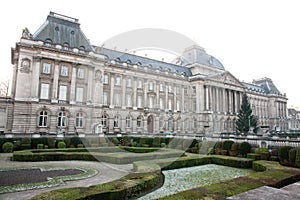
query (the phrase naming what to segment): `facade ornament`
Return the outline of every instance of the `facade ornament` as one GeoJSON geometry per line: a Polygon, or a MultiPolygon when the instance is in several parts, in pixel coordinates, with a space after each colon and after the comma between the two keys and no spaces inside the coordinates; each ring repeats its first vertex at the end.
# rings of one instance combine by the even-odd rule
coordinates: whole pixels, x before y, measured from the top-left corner
{"type": "Polygon", "coordinates": [[[102,82],[102,72],[99,70],[98,69],[95,73],[95,80],[101,82],[102,82]]]}
{"type": "Polygon", "coordinates": [[[29,39],[33,38],[32,37],[32,34],[30,32],[27,27],[25,27],[22,32],[22,38],[29,39]]]}
{"type": "Polygon", "coordinates": [[[28,58],[26,58],[21,61],[21,65],[20,72],[23,73],[29,73],[30,72],[30,68],[31,62],[28,58]]]}

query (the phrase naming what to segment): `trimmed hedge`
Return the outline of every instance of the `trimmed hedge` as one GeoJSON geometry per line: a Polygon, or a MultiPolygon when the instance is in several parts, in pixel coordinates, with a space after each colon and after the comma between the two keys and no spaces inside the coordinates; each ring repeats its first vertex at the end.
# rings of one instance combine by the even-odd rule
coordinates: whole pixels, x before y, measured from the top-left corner
{"type": "Polygon", "coordinates": [[[278,157],[281,164],[288,164],[289,158],[289,150],[290,150],[294,147],[288,146],[283,146],[279,148],[278,153],[278,157]]]}
{"type": "Polygon", "coordinates": [[[296,151],[296,155],[295,166],[299,168],[300,168],[300,147],[298,147],[296,151]]]}
{"type": "Polygon", "coordinates": [[[59,200],[66,199],[70,200],[97,199],[134,199],[147,193],[151,191],[156,188],[161,187],[163,183],[164,177],[159,169],[159,167],[155,165],[151,165],[151,167],[147,164],[148,168],[145,172],[139,171],[140,169],[144,170],[143,166],[138,165],[146,165],[142,163],[135,163],[134,166],[136,165],[137,173],[132,173],[120,179],[111,182],[98,185],[91,186],[86,188],[82,187],[61,189],[43,193],[32,198],[32,200],[42,199],[53,200],[59,200]]]}
{"type": "Polygon", "coordinates": [[[240,144],[238,150],[238,154],[244,157],[246,157],[247,153],[250,153],[251,148],[251,144],[247,142],[243,142],[241,143],[240,144]]]}
{"type": "Polygon", "coordinates": [[[260,162],[253,161],[255,162],[252,163],[252,167],[255,171],[259,172],[266,171],[267,167],[260,162]]]}
{"type": "Polygon", "coordinates": [[[252,153],[248,153],[247,156],[247,158],[255,160],[260,160],[260,154],[252,153]]]}

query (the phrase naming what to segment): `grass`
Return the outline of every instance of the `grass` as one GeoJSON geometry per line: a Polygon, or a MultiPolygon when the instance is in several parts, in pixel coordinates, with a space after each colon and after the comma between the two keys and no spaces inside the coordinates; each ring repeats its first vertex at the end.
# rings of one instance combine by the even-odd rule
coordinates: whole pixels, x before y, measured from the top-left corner
{"type": "Polygon", "coordinates": [[[203,199],[213,199],[217,200],[224,199],[227,197],[235,195],[263,186],[270,186],[279,188],[296,181],[300,181],[300,169],[293,168],[282,166],[277,162],[267,161],[255,161],[267,167],[267,170],[263,172],[254,172],[254,171],[245,177],[241,177],[215,184],[213,184],[185,191],[172,195],[161,198],[159,200],[172,200],[203,199]]]}

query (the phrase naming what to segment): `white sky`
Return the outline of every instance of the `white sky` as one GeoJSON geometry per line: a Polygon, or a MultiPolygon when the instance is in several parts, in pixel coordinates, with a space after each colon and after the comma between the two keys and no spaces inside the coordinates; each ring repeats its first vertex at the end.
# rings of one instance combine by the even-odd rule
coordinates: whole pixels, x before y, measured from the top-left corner
{"type": "Polygon", "coordinates": [[[33,33],[44,23],[50,11],[55,12],[79,19],[82,30],[93,45],[99,45],[106,40],[118,34],[140,28],[161,28],[171,30],[182,34],[192,39],[205,49],[207,53],[219,59],[227,70],[240,80],[250,82],[254,79],[265,77],[271,78],[280,91],[289,97],[288,105],[300,106],[300,98],[298,86],[299,73],[300,21],[300,12],[297,0],[253,0],[249,1],[233,0],[183,0],[179,1],[157,0],[146,1],[138,0],[81,1],[67,0],[25,0],[2,1],[0,16],[1,23],[0,76],[2,80],[12,76],[12,66],[10,61],[11,55],[10,49],[20,40],[22,29],[26,27],[33,33]]]}

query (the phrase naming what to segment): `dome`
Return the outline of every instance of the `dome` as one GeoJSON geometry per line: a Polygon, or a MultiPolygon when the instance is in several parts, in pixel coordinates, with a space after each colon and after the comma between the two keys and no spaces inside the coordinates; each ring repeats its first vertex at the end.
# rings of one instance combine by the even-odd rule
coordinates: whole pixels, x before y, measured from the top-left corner
{"type": "Polygon", "coordinates": [[[184,66],[187,65],[195,63],[197,63],[208,66],[217,68],[222,70],[226,70],[225,69],[221,62],[216,58],[210,55],[205,52],[204,48],[201,47],[196,45],[193,45],[193,46],[186,48],[181,57],[179,59],[179,57],[174,60],[173,63],[184,66]]]}

